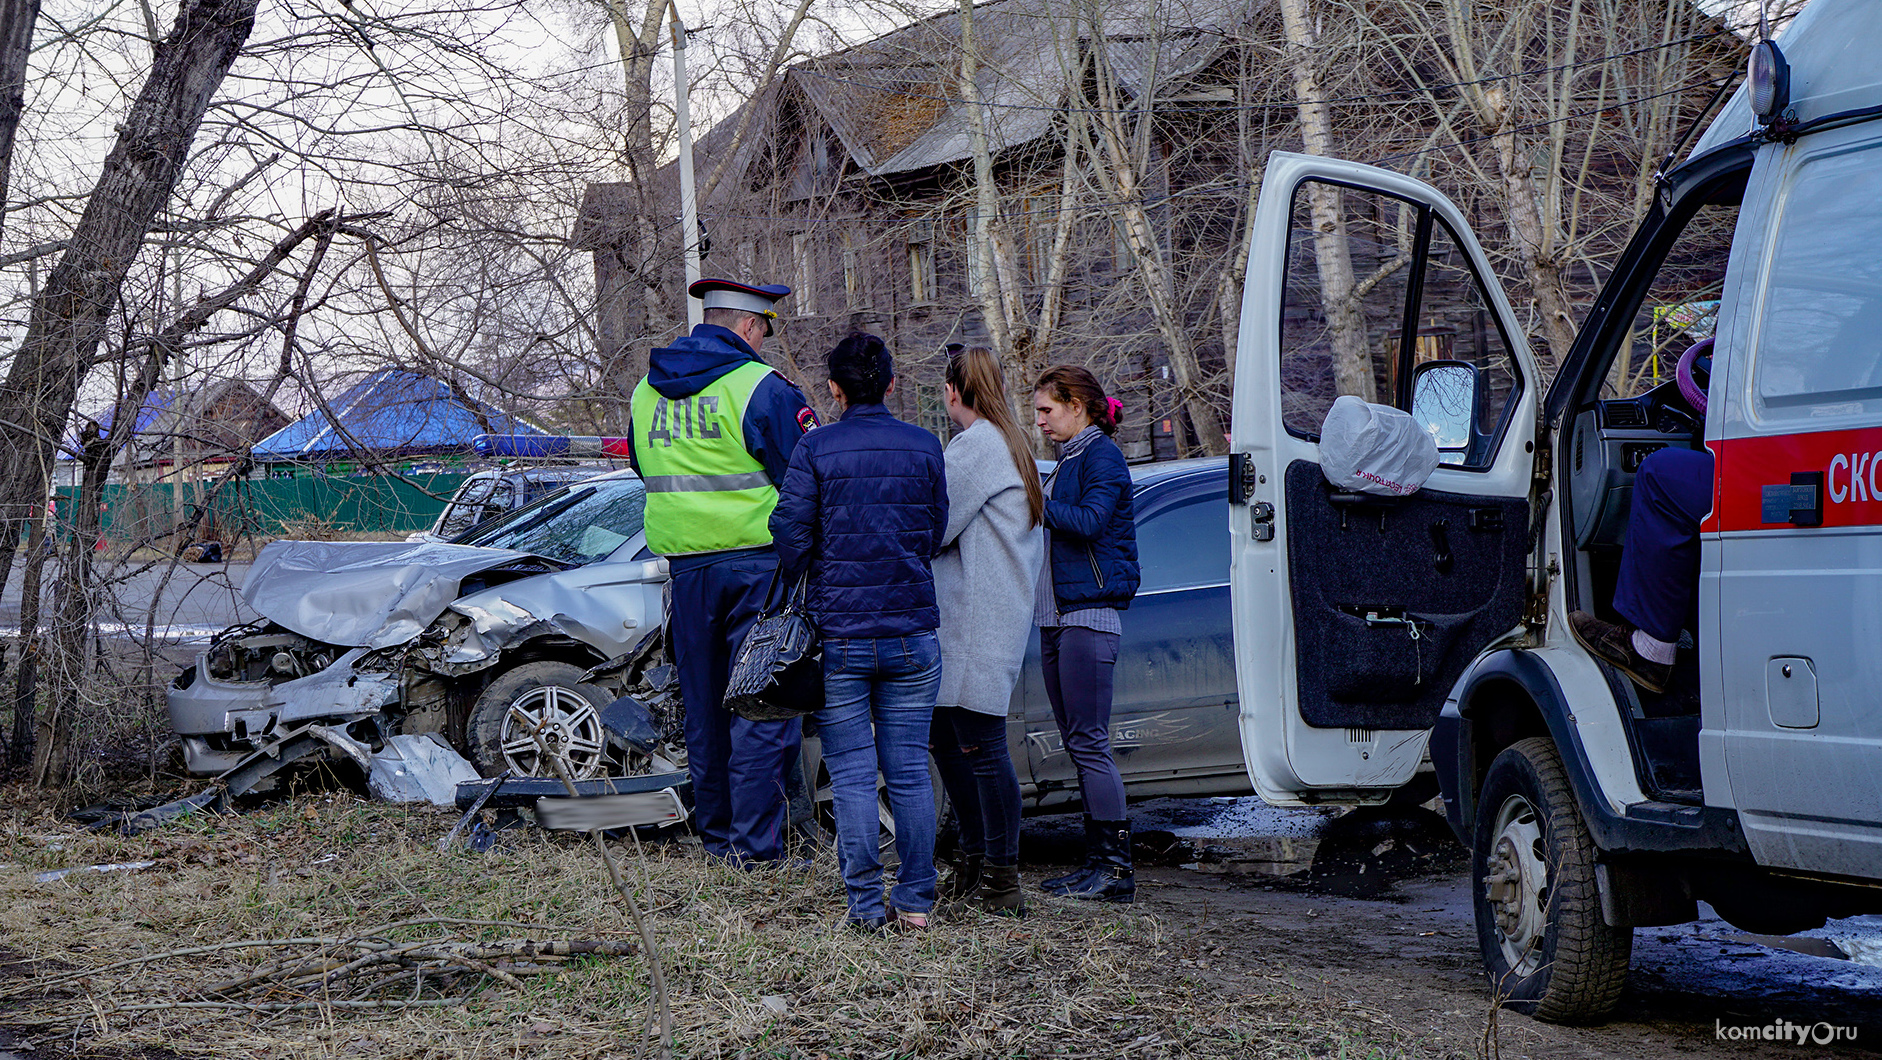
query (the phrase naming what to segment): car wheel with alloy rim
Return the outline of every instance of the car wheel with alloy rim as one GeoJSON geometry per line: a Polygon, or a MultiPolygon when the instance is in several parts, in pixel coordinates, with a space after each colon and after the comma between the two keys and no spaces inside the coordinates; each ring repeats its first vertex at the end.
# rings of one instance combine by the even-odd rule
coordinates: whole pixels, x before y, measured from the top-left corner
{"type": "Polygon", "coordinates": [[[581,681],[586,671],[579,666],[549,659],[519,665],[499,675],[486,687],[473,708],[467,727],[474,766],[486,777],[508,770],[518,776],[557,777],[554,760],[560,759],[571,779],[582,780],[610,773],[607,735],[601,724],[600,709],[613,699],[605,689],[581,681]]]}

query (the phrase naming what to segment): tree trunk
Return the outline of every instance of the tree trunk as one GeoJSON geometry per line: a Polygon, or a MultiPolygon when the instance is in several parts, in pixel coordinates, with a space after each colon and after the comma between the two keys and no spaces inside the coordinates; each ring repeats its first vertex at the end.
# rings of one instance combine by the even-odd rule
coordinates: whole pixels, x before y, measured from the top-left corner
{"type": "Polygon", "coordinates": [[[169,201],[205,110],[251,31],[257,0],[189,0],[169,37],[155,48],[152,70],[120,127],[117,140],[59,262],[32,306],[26,336],[15,356],[0,395],[0,580],[10,572],[18,533],[8,533],[44,505],[55,446],[65,426],[81,380],[94,355],[123,282],[158,211],[169,201]]]}
{"type": "MultiPolygon", "coordinates": [[[[1339,395],[1355,395],[1370,403],[1377,399],[1374,369],[1364,316],[1354,292],[1356,284],[1343,214],[1343,196],[1336,186],[1315,182],[1307,190],[1321,296],[1333,352],[1335,384],[1339,395]]],[[[1330,115],[1316,69],[1314,54],[1315,41],[1306,0],[1281,0],[1284,29],[1292,59],[1295,92],[1304,147],[1307,154],[1325,156],[1331,154],[1332,134],[1330,115]]]]}
{"type": "Polygon", "coordinates": [[[1497,153],[1499,172],[1504,185],[1508,223],[1550,347],[1548,359],[1557,363],[1567,352],[1575,339],[1575,320],[1564,283],[1554,211],[1545,214],[1534,179],[1530,156],[1516,132],[1507,96],[1499,86],[1484,91],[1485,102],[1495,116],[1491,142],[1497,153]]]}
{"type": "Polygon", "coordinates": [[[88,667],[88,637],[93,606],[92,565],[94,547],[100,536],[100,506],[113,448],[91,422],[80,435],[82,479],[70,515],[72,528],[63,575],[55,593],[58,602],[48,642],[48,669],[53,677],[50,700],[37,725],[32,770],[34,785],[43,788],[63,786],[71,775],[73,724],[91,687],[86,678],[88,667]]]}
{"type": "Polygon", "coordinates": [[[977,88],[978,58],[975,38],[972,0],[960,0],[961,58],[958,85],[967,113],[975,188],[975,222],[967,252],[977,262],[973,295],[979,300],[984,320],[995,351],[1001,355],[1009,355],[1022,337],[1014,333],[1024,329],[1024,320],[1016,321],[1001,281],[1003,272],[995,244],[996,230],[1001,227],[999,195],[995,181],[984,113],[977,88]]]}
{"type": "Polygon", "coordinates": [[[28,553],[22,579],[19,649],[15,675],[14,714],[7,764],[12,767],[24,766],[30,761],[38,696],[38,675],[44,647],[39,627],[41,618],[43,573],[50,551],[47,540],[48,519],[43,511],[31,520],[27,546],[28,553]]]}
{"type": "MultiPolygon", "coordinates": [[[[1099,130],[1092,151],[1093,171],[1106,195],[1113,201],[1137,273],[1144,287],[1155,328],[1164,343],[1173,380],[1203,453],[1217,455],[1228,449],[1220,415],[1204,391],[1194,342],[1177,295],[1176,279],[1166,251],[1142,201],[1143,170],[1150,166],[1142,140],[1149,114],[1139,115],[1138,138],[1130,135],[1121,112],[1121,96],[1110,67],[1100,15],[1095,3],[1090,9],[1090,35],[1098,105],[1094,116],[1099,130]]],[[[1148,86],[1142,95],[1146,109],[1155,92],[1148,86]]],[[[1073,121],[1083,121],[1075,110],[1073,121]]]]}
{"type": "MultiPolygon", "coordinates": [[[[665,335],[675,317],[670,308],[678,303],[665,285],[663,264],[676,256],[684,240],[677,242],[671,255],[663,252],[658,239],[659,196],[653,182],[658,160],[652,121],[652,77],[661,22],[669,0],[647,0],[637,19],[625,0],[603,0],[616,36],[617,54],[622,68],[628,126],[624,131],[623,156],[635,197],[632,243],[628,257],[635,294],[642,303],[642,322],[647,335],[627,337],[630,347],[644,346],[647,338],[665,335]]],[[[636,347],[614,360],[614,387],[620,397],[610,419],[624,429],[628,415],[626,402],[646,369],[646,354],[636,347]]]]}
{"type": "Polygon", "coordinates": [[[0,234],[3,234],[6,208],[10,186],[10,161],[17,127],[23,112],[25,75],[30,53],[31,39],[40,8],[40,0],[0,0],[0,234]]]}

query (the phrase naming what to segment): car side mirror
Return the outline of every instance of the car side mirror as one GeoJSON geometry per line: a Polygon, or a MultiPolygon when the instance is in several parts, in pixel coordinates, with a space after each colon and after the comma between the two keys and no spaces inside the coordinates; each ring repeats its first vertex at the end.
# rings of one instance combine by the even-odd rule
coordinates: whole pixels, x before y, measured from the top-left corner
{"type": "Polygon", "coordinates": [[[1479,372],[1475,366],[1462,361],[1438,360],[1418,365],[1414,370],[1412,389],[1411,414],[1420,427],[1432,436],[1440,453],[1440,463],[1450,465],[1461,464],[1472,442],[1481,386],[1479,372]]]}

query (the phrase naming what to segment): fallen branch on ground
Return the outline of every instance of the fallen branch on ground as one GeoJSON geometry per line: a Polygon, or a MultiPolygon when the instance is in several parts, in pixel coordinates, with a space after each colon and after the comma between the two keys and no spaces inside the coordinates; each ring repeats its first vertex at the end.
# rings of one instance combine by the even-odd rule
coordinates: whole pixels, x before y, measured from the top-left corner
{"type": "Polygon", "coordinates": [[[487,943],[438,938],[400,943],[365,937],[253,940],[156,955],[112,966],[119,968],[144,964],[161,957],[243,947],[299,948],[299,952],[274,958],[244,975],[181,991],[174,1000],[111,1004],[112,995],[134,994],[135,980],[108,985],[100,984],[97,971],[82,975],[85,993],[53,998],[47,988],[71,978],[39,984],[38,996],[50,1007],[73,1006],[71,1014],[45,1012],[47,1025],[123,1013],[200,1009],[236,1009],[260,1012],[284,1012],[323,1008],[365,1010],[458,1005],[479,995],[494,982],[518,991],[526,987],[520,976],[561,975],[560,961],[587,956],[630,957],[641,951],[634,942],[598,940],[521,940],[487,943]],[[402,996],[383,996],[394,987],[402,996]]]}

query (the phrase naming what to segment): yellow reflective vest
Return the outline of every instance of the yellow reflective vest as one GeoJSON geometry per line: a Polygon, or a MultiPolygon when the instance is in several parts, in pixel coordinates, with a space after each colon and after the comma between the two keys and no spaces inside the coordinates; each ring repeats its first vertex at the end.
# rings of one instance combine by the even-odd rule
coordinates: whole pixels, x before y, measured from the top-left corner
{"type": "Polygon", "coordinates": [[[746,449],[743,426],[746,409],[758,385],[774,369],[754,360],[731,370],[690,396],[670,400],[642,379],[630,399],[635,458],[647,492],[645,523],[648,548],[667,557],[764,546],[773,542],[767,521],[778,500],[777,490],[760,462],[746,449]]]}

